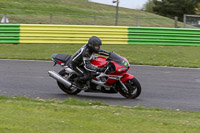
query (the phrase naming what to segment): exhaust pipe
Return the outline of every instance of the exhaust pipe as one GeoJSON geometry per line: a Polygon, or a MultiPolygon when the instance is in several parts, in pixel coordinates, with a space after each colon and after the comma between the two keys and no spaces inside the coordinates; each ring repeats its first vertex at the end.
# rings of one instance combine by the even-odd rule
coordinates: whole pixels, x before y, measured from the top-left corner
{"type": "Polygon", "coordinates": [[[49,76],[53,78],[67,87],[71,87],[73,85],[68,81],[64,79],[64,78],[54,71],[48,71],[49,76]]]}

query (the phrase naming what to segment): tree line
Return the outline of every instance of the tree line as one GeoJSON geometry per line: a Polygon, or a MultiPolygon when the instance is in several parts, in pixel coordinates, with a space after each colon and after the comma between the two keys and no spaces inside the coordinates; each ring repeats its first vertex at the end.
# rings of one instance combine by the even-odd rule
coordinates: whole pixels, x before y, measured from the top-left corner
{"type": "Polygon", "coordinates": [[[144,5],[144,9],[148,12],[156,13],[157,14],[171,18],[174,18],[176,16],[178,17],[179,21],[183,21],[183,15],[185,14],[200,15],[200,0],[148,0],[148,2],[144,5]]]}

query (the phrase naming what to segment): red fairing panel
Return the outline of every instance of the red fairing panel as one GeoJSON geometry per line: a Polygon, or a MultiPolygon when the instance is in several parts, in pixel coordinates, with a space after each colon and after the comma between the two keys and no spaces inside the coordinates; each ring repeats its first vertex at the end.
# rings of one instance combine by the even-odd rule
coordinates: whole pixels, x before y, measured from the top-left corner
{"type": "Polygon", "coordinates": [[[128,80],[132,79],[133,77],[134,79],[134,76],[130,74],[125,74],[120,80],[124,83],[128,80]]]}
{"type": "Polygon", "coordinates": [[[116,83],[118,81],[114,79],[108,79],[106,83],[105,84],[105,85],[110,86],[116,83]]]}
{"type": "Polygon", "coordinates": [[[101,68],[105,66],[108,62],[107,62],[105,57],[99,57],[101,56],[97,57],[97,59],[89,61],[92,62],[90,63],[96,66],[101,68]]]}

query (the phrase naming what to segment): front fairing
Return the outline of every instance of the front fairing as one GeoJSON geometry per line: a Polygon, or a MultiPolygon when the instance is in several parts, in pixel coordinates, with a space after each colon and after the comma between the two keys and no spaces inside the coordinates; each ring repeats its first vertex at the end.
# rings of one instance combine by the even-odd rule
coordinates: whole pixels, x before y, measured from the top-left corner
{"type": "Polygon", "coordinates": [[[104,57],[100,57],[102,56],[97,57],[94,59],[90,61],[92,65],[96,66],[100,68],[102,68],[106,66],[110,69],[107,69],[105,73],[107,74],[114,75],[122,75],[126,73],[129,69],[130,67],[129,63],[126,58],[123,57],[119,55],[114,52],[111,52],[108,58],[107,59],[104,57]]]}
{"type": "Polygon", "coordinates": [[[125,73],[129,70],[130,66],[129,63],[126,58],[122,57],[114,52],[112,52],[107,60],[109,63],[109,65],[110,63],[112,68],[112,72],[110,71],[106,72],[112,74],[121,75],[125,73]]]}
{"type": "Polygon", "coordinates": [[[104,80],[101,82],[105,82],[104,85],[107,86],[111,86],[117,82],[117,81],[122,79],[125,82],[127,77],[129,78],[130,76],[123,76],[126,75],[127,75],[127,71],[128,71],[130,67],[129,62],[125,59],[127,58],[122,57],[117,54],[113,52],[112,52],[107,59],[104,57],[96,57],[96,59],[92,60],[91,59],[91,64],[92,64],[98,67],[105,67],[107,68],[103,76],[102,72],[97,79],[96,77],[93,79],[99,81],[104,80]]]}

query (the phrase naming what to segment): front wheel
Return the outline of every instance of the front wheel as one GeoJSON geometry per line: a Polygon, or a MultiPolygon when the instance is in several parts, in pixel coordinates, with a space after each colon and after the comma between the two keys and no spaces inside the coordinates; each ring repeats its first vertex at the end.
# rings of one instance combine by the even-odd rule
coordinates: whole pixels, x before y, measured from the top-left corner
{"type": "MultiPolygon", "coordinates": [[[[57,83],[60,89],[66,93],[69,94],[74,95],[78,94],[81,90],[76,88],[67,87],[65,86],[61,83],[57,81],[57,83]]],[[[65,72],[64,68],[63,70],[61,70],[58,74],[62,76],[63,78],[67,78],[68,76],[65,72]]]]}
{"type": "Polygon", "coordinates": [[[139,82],[136,78],[132,78],[132,79],[126,81],[124,84],[126,86],[127,90],[119,83],[120,84],[118,90],[119,88],[119,93],[123,96],[130,99],[134,99],[138,97],[141,93],[141,86],[139,82]]]}

